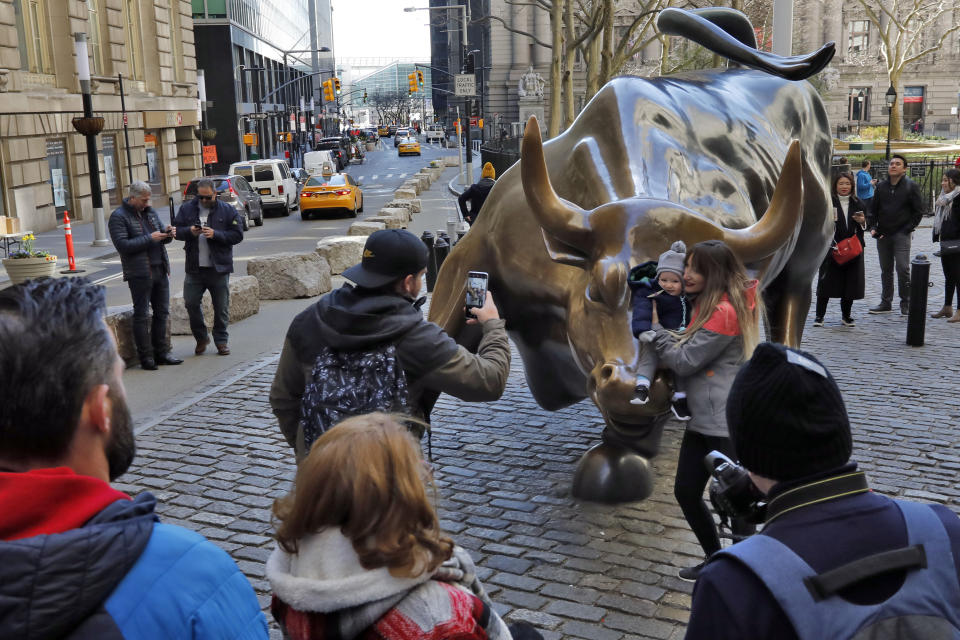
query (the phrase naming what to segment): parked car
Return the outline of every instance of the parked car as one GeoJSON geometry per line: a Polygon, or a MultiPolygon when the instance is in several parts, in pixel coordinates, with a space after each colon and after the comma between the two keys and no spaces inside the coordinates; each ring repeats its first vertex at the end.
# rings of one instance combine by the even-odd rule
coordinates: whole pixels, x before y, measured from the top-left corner
{"type": "Polygon", "coordinates": [[[338,137],[329,137],[323,138],[317,146],[317,150],[328,150],[332,152],[336,165],[337,171],[341,171],[349,162],[349,157],[347,148],[344,144],[342,139],[338,137]]]}
{"type": "Polygon", "coordinates": [[[320,174],[324,176],[329,176],[337,172],[337,163],[331,150],[321,150],[308,152],[304,154],[304,166],[308,174],[313,175],[320,174]]]}
{"type": "Polygon", "coordinates": [[[394,146],[396,149],[402,140],[411,135],[410,130],[406,128],[398,128],[394,136],[394,146]]]}
{"type": "Polygon", "coordinates": [[[409,155],[414,155],[421,156],[420,143],[412,136],[401,139],[398,148],[398,156],[409,155]]]}
{"type": "MultiPolygon", "coordinates": [[[[219,200],[234,207],[241,216],[243,230],[247,232],[251,219],[257,227],[263,225],[263,212],[261,196],[254,190],[244,177],[237,175],[216,175],[206,177],[213,181],[219,200]]],[[[183,201],[187,202],[195,198],[197,194],[197,182],[203,177],[196,177],[189,182],[183,191],[183,201]]]]}
{"type": "Polygon", "coordinates": [[[289,215],[290,211],[298,206],[296,183],[285,160],[271,159],[268,160],[254,160],[234,163],[230,165],[229,173],[239,175],[245,178],[253,189],[257,191],[261,197],[264,210],[270,209],[279,211],[284,216],[289,215]]]}
{"type": "Polygon", "coordinates": [[[388,136],[394,136],[398,130],[398,126],[396,125],[389,125],[388,128],[388,136]]]}
{"type": "Polygon", "coordinates": [[[377,133],[379,137],[388,137],[390,134],[390,130],[388,126],[384,125],[380,125],[377,129],[377,133]]]}
{"type": "Polygon", "coordinates": [[[438,124],[435,124],[426,129],[425,134],[425,139],[427,143],[434,141],[442,142],[446,139],[446,135],[442,126],[438,124]]]}
{"type": "Polygon", "coordinates": [[[356,182],[352,177],[344,173],[339,173],[326,178],[319,176],[311,176],[301,191],[300,198],[301,219],[306,220],[317,214],[327,211],[345,210],[352,217],[356,217],[358,213],[363,211],[363,196],[360,183],[356,182]]]}
{"type": "Polygon", "coordinates": [[[364,130],[366,135],[366,142],[377,142],[380,136],[377,128],[370,128],[364,130]]]}

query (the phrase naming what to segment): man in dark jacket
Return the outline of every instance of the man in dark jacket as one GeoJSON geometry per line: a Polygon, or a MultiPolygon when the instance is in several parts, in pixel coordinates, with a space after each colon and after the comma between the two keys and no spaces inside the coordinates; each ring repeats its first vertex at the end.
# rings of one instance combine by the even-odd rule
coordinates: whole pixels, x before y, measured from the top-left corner
{"type": "Polygon", "coordinates": [[[156,370],[158,364],[177,365],[183,361],[171,356],[167,333],[169,310],[169,261],[165,246],[173,240],[173,227],[163,225],[154,209],[150,207],[151,189],[144,181],[134,181],[129,188],[129,196],[111,215],[108,226],[112,241],[121,258],[123,278],[129,284],[133,305],[133,333],[142,369],[156,370]],[[150,317],[151,306],[153,313],[152,324],[150,317]]]}
{"type": "Polygon", "coordinates": [[[888,178],[878,184],[867,213],[867,229],[877,241],[877,252],[881,271],[882,291],[880,304],[869,309],[869,314],[887,313],[892,311],[894,265],[897,275],[901,314],[907,316],[909,307],[910,267],[910,251],[912,232],[919,225],[924,213],[923,199],[918,185],[906,176],[907,163],[903,156],[896,154],[891,157],[888,168],[888,178]]]}
{"type": "Polygon", "coordinates": [[[227,326],[229,322],[229,277],[233,270],[232,247],[242,241],[243,237],[241,218],[235,208],[218,200],[214,182],[206,177],[197,181],[197,197],[181,206],[175,220],[176,237],[184,241],[186,256],[183,296],[190,323],[192,333],[196,341],[195,354],[202,355],[210,341],[202,310],[202,298],[204,291],[210,290],[214,313],[213,337],[219,355],[229,355],[227,326]]]}
{"type": "Polygon", "coordinates": [[[463,217],[471,226],[475,223],[483,205],[490,191],[494,185],[496,172],[491,163],[487,162],[483,166],[481,174],[481,180],[467,188],[458,198],[458,204],[463,217]],[[470,204],[469,210],[467,207],[468,200],[470,204]]]}
{"type": "Polygon", "coordinates": [[[77,278],[31,280],[0,292],[0,387],[5,391],[0,416],[0,638],[66,638],[72,640],[147,640],[156,638],[267,639],[267,625],[251,585],[224,551],[191,530],[158,522],[155,497],[146,492],[133,499],[109,485],[127,471],[135,456],[134,436],[122,378],[124,366],[103,316],[106,309],[104,289],[77,278]]]}
{"type": "Polygon", "coordinates": [[[850,425],[839,388],[827,369],[811,355],[767,342],[759,346],[733,382],[727,402],[727,419],[734,448],[757,490],[766,496],[765,524],[761,533],[713,555],[696,582],[686,638],[690,640],[782,640],[862,637],[856,631],[881,620],[904,638],[955,637],[960,624],[960,519],[945,506],[895,501],[870,490],[864,475],[850,459],[852,444],[850,425]],[[913,545],[923,545],[922,555],[913,545]],[[918,621],[929,626],[913,627],[918,621]]]}
{"type": "Polygon", "coordinates": [[[365,245],[362,262],[345,271],[342,275],[356,283],[356,287],[348,284],[326,295],[295,318],[289,327],[270,394],[271,405],[284,435],[300,459],[306,454],[303,429],[300,423],[300,404],[318,354],[324,346],[343,351],[367,351],[385,344],[395,344],[397,361],[405,374],[409,393],[408,408],[413,415],[427,420],[434,394],[444,392],[466,401],[486,401],[498,399],[505,389],[510,363],[510,349],[504,325],[489,292],[483,306],[472,310],[474,318],[467,323],[480,325],[483,335],[476,354],[460,346],[437,325],[425,320],[420,309],[424,299],[418,299],[428,256],[425,246],[416,236],[404,230],[392,229],[378,231],[370,235],[365,245]]]}

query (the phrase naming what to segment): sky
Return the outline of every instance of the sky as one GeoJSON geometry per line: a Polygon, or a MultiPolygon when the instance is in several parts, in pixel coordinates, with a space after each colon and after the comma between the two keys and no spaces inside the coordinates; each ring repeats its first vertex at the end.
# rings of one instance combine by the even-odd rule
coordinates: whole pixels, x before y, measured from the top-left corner
{"type": "Polygon", "coordinates": [[[427,0],[333,0],[333,21],[335,57],[339,59],[353,57],[430,57],[430,35],[427,26],[429,11],[404,12],[402,8],[410,6],[427,6],[427,0]]]}

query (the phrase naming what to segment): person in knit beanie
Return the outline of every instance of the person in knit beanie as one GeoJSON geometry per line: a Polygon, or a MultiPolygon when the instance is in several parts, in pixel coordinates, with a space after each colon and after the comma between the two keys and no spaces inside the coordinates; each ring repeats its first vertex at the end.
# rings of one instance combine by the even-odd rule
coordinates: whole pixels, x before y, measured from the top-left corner
{"type": "Polygon", "coordinates": [[[481,179],[488,178],[492,180],[496,180],[496,172],[493,166],[490,162],[486,162],[482,168],[481,175],[481,179]]]}
{"type": "Polygon", "coordinates": [[[496,171],[491,163],[487,162],[483,166],[481,173],[481,180],[467,188],[458,198],[458,205],[463,218],[471,226],[476,222],[485,201],[490,191],[493,187],[495,183],[496,171]]]}
{"type": "MultiPolygon", "coordinates": [[[[631,328],[635,337],[653,329],[655,315],[659,326],[682,333],[690,319],[690,307],[683,291],[683,274],[686,255],[686,245],[681,241],[675,241],[667,251],[661,254],[657,262],[646,262],[632,269],[627,279],[632,292],[632,313],[631,328]]],[[[645,404],[649,398],[649,387],[659,362],[653,349],[644,348],[637,366],[637,387],[631,404],[645,404]]],[[[677,418],[684,421],[690,420],[691,416],[686,401],[686,394],[676,383],[671,402],[672,411],[677,418]]]]}
{"type": "Polygon", "coordinates": [[[811,354],[772,343],[761,343],[740,370],[731,387],[726,406],[727,421],[735,451],[741,463],[753,473],[777,481],[790,481],[841,467],[849,461],[852,449],[852,441],[849,420],[840,390],[830,372],[811,354]]]}

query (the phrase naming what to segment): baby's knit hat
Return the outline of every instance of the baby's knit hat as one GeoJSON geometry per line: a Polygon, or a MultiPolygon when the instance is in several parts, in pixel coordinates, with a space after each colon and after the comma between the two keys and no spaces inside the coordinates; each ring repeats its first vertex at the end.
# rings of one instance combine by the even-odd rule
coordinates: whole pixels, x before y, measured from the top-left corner
{"type": "Polygon", "coordinates": [[[678,240],[672,244],[669,250],[661,254],[658,261],[656,275],[658,276],[663,272],[671,272],[676,274],[682,278],[684,270],[684,264],[686,256],[686,247],[683,241],[678,240]]]}

